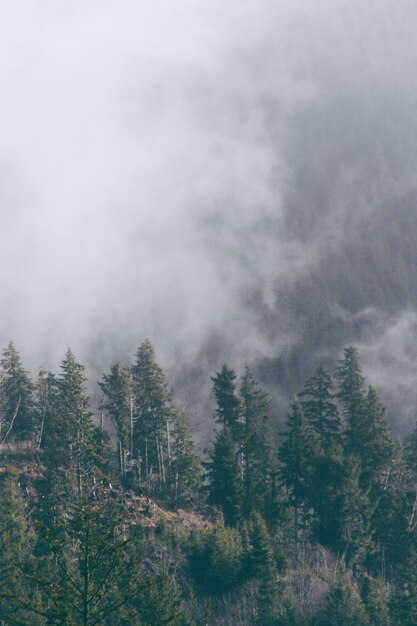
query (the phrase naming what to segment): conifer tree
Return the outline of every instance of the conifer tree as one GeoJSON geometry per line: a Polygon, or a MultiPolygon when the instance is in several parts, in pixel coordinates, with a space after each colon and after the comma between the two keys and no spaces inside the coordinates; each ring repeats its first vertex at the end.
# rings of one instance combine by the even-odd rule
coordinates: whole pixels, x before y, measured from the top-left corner
{"type": "Polygon", "coordinates": [[[239,423],[240,407],[239,399],[236,394],[236,372],[225,364],[220,371],[211,379],[213,383],[213,389],[217,404],[215,414],[217,422],[221,425],[230,429],[235,441],[238,442],[240,438],[240,427],[239,423]]]}
{"type": "Polygon", "coordinates": [[[351,626],[355,624],[362,626],[370,626],[369,618],[356,586],[347,573],[340,573],[337,580],[330,589],[327,595],[325,608],[323,609],[317,622],[318,626],[351,626]]]}
{"type": "Polygon", "coordinates": [[[346,445],[348,453],[355,453],[360,455],[362,443],[361,438],[361,428],[365,413],[366,395],[364,378],[362,374],[359,355],[357,350],[354,346],[350,346],[344,350],[344,356],[337,370],[336,375],[338,382],[338,392],[337,396],[341,403],[342,409],[342,414],[345,421],[346,429],[346,445]]]}
{"type": "Polygon", "coordinates": [[[406,560],[401,567],[397,582],[396,594],[391,601],[394,626],[415,626],[417,623],[417,549],[413,546],[410,550],[406,560]]]}
{"type": "Polygon", "coordinates": [[[61,467],[71,472],[70,476],[76,479],[78,497],[82,496],[84,487],[95,467],[103,462],[103,455],[108,446],[108,439],[93,422],[88,398],[85,387],[84,367],[77,362],[72,352],[69,348],[61,365],[61,374],[55,379],[51,379],[50,400],[47,419],[45,423],[44,436],[45,445],[47,449],[46,456],[50,470],[61,467]]]}
{"type": "Polygon", "coordinates": [[[362,421],[358,427],[358,451],[360,455],[362,467],[361,483],[365,489],[375,483],[383,479],[383,470],[388,468],[389,463],[392,457],[393,447],[389,434],[389,430],[384,407],[378,398],[374,388],[370,386],[366,397],[363,417],[362,421]]]}
{"type": "Polygon", "coordinates": [[[362,585],[361,595],[371,626],[390,626],[392,625],[389,608],[389,601],[390,597],[387,585],[383,580],[374,578],[368,575],[365,575],[362,585]]]}
{"type": "Polygon", "coordinates": [[[210,462],[206,464],[208,471],[207,475],[209,480],[209,503],[220,507],[223,513],[226,525],[233,526],[237,524],[241,516],[242,485],[241,468],[241,463],[237,453],[238,451],[230,429],[227,427],[217,433],[213,449],[210,452],[210,462]]]}
{"type": "Polygon", "coordinates": [[[344,477],[340,497],[341,505],[340,514],[341,536],[340,546],[347,565],[355,570],[360,569],[365,559],[374,548],[372,540],[373,536],[371,525],[372,508],[367,496],[360,487],[360,463],[358,458],[354,455],[344,459],[344,477]]]}
{"type": "Polygon", "coordinates": [[[168,462],[167,438],[170,416],[170,397],[163,372],[156,362],[153,347],[147,338],[139,347],[137,351],[135,361],[131,369],[133,386],[134,400],[133,457],[138,460],[139,477],[141,481],[147,481],[153,476],[157,477],[160,487],[164,486],[167,478],[166,474],[168,462]]]}
{"type": "Polygon", "coordinates": [[[119,455],[120,467],[122,478],[124,478],[126,473],[126,457],[132,460],[133,454],[134,405],[134,401],[132,383],[132,377],[128,369],[122,367],[117,363],[111,367],[110,375],[103,375],[102,380],[98,384],[103,393],[103,399],[101,408],[104,409],[111,419],[115,427],[119,442],[119,455]]]}
{"type": "Polygon", "coordinates": [[[327,452],[340,442],[340,419],[334,399],[335,395],[333,389],[333,384],[330,376],[323,366],[319,366],[311,378],[307,380],[303,390],[300,395],[303,399],[301,405],[305,416],[319,437],[320,444],[323,450],[327,452]]]}
{"type": "Polygon", "coordinates": [[[18,477],[15,472],[7,470],[0,475],[0,623],[12,626],[23,624],[38,624],[36,617],[31,618],[28,608],[37,603],[34,591],[27,583],[25,572],[32,565],[36,536],[35,532],[27,511],[25,502],[18,486],[18,477]]]}
{"type": "Polygon", "coordinates": [[[10,342],[2,354],[0,362],[2,369],[0,381],[0,444],[13,439],[18,441],[33,440],[35,430],[33,400],[33,386],[28,373],[23,367],[20,356],[12,342],[10,342]]]}
{"type": "Polygon", "coordinates": [[[40,370],[35,388],[35,394],[34,409],[36,417],[36,421],[38,426],[36,436],[36,443],[38,448],[43,448],[45,441],[45,427],[47,432],[51,415],[51,409],[53,406],[54,391],[56,390],[56,379],[53,373],[40,370]]]}
{"type": "Polygon", "coordinates": [[[314,462],[318,449],[317,441],[303,413],[300,403],[295,400],[287,417],[287,428],[285,434],[285,440],[279,451],[279,455],[282,465],[282,475],[289,494],[290,503],[294,511],[294,534],[295,554],[297,558],[297,552],[300,522],[300,515],[308,498],[314,462]]]}
{"type": "Polygon", "coordinates": [[[168,456],[170,457],[169,476],[171,491],[173,497],[176,502],[183,504],[195,502],[201,488],[201,463],[196,453],[194,444],[191,433],[191,425],[183,406],[175,406],[172,410],[172,416],[170,430],[171,443],[168,456]]]}
{"type": "Polygon", "coordinates": [[[270,405],[265,393],[261,391],[250,368],[246,365],[240,388],[241,424],[242,441],[241,448],[243,459],[243,503],[244,515],[248,516],[253,511],[259,511],[272,522],[277,513],[276,509],[279,489],[278,484],[276,455],[272,435],[269,412],[270,405]]]}

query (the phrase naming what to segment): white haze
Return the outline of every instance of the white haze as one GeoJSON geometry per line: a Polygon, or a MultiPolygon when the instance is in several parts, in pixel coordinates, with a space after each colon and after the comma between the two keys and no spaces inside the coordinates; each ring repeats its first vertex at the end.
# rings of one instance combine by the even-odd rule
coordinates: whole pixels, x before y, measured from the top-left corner
{"type": "MultiPolygon", "coordinates": [[[[0,341],[14,340],[30,369],[57,364],[68,345],[100,372],[113,360],[131,355],[145,336],[151,337],[163,365],[172,371],[177,364],[192,364],[216,337],[218,356],[238,363],[272,359],[300,344],[300,319],[282,296],[348,238],[355,239],[365,217],[378,212],[380,204],[415,189],[416,123],[417,8],[413,0],[352,2],[260,0],[245,1],[160,0],[149,3],[129,1],[3,1],[0,6],[0,212],[0,291],[2,302],[0,341]],[[309,115],[333,110],[337,111],[317,132],[308,125],[309,115]],[[307,164],[302,163],[303,144],[318,132],[317,151],[307,164]],[[401,120],[398,142],[395,112],[403,113],[402,101],[411,118],[401,120]],[[340,156],[335,137],[353,141],[340,156]],[[348,136],[351,128],[362,129],[363,144],[348,136]],[[292,211],[301,226],[291,226],[292,211]],[[298,122],[307,120],[302,133],[298,122]]],[[[381,354],[389,349],[394,364],[403,356],[401,337],[409,336],[410,325],[375,308],[376,327],[360,338],[368,372],[390,392],[398,393],[404,382],[383,376],[391,371],[381,354]]],[[[329,302],[334,320],[347,307],[329,302]]],[[[366,317],[370,304],[365,297],[361,307],[366,317]]],[[[406,409],[409,416],[415,401],[411,397],[406,409]]]]}

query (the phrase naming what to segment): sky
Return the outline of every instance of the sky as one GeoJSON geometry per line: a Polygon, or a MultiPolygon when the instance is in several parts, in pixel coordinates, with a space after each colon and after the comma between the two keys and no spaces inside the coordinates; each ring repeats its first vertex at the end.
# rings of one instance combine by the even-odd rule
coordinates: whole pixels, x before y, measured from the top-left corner
{"type": "Polygon", "coordinates": [[[15,342],[28,368],[56,367],[69,344],[93,373],[104,371],[115,360],[128,359],[146,336],[153,342],[159,361],[198,411],[197,389],[225,360],[238,369],[246,362],[256,367],[278,406],[283,406],[321,360],[332,367],[347,343],[358,344],[367,377],[382,393],[399,432],[409,430],[416,416],[417,398],[414,381],[417,377],[415,243],[417,128],[417,5],[411,0],[332,1],[328,0],[174,1],[133,2],[28,0],[24,3],[2,0],[0,7],[0,295],[0,343],[15,342]]]}

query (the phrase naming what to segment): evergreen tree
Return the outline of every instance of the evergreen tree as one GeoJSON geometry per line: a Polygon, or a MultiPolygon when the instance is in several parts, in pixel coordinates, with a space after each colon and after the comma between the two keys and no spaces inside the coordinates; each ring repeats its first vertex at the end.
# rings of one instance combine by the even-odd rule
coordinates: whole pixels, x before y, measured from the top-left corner
{"type": "Polygon", "coordinates": [[[365,489],[383,478],[383,470],[387,468],[392,457],[393,447],[389,434],[389,429],[385,413],[385,408],[380,402],[374,389],[369,387],[365,402],[364,413],[362,421],[358,427],[358,451],[360,455],[362,468],[361,482],[365,489]]]}
{"type": "Polygon", "coordinates": [[[201,463],[196,453],[194,444],[191,433],[191,425],[183,406],[173,407],[172,414],[171,430],[170,434],[171,438],[169,456],[171,460],[169,471],[169,476],[172,495],[175,501],[182,504],[189,504],[195,501],[201,489],[201,463]]]}
{"type": "Polygon", "coordinates": [[[146,577],[143,584],[143,589],[137,600],[138,613],[140,617],[140,623],[146,626],[194,626],[195,622],[190,617],[185,607],[181,592],[173,577],[163,570],[160,574],[146,577]]]}
{"type": "Polygon", "coordinates": [[[241,515],[242,486],[241,469],[241,465],[236,444],[235,443],[230,429],[226,428],[217,433],[213,449],[210,452],[210,462],[206,464],[208,471],[207,475],[209,480],[209,503],[220,507],[223,513],[226,525],[235,526],[238,522],[241,515]]]}
{"type": "Polygon", "coordinates": [[[340,443],[340,419],[334,399],[335,395],[333,389],[333,384],[330,375],[321,365],[310,379],[306,382],[303,390],[300,395],[304,399],[301,403],[302,408],[305,416],[319,437],[320,444],[324,451],[328,452],[336,445],[340,443]]]}
{"type": "Polygon", "coordinates": [[[366,400],[365,382],[362,374],[359,356],[357,348],[350,346],[344,350],[344,356],[337,370],[336,375],[339,384],[337,396],[342,404],[342,412],[346,426],[346,445],[348,453],[355,453],[361,455],[362,444],[361,435],[361,427],[364,419],[366,400]]]}
{"type": "Polygon", "coordinates": [[[33,587],[38,588],[43,599],[41,613],[45,618],[47,624],[56,625],[80,624],[84,626],[137,623],[136,599],[143,591],[144,586],[142,569],[131,549],[132,534],[131,521],[127,514],[119,510],[110,502],[92,503],[85,501],[79,501],[74,507],[68,507],[66,516],[50,526],[43,527],[43,535],[49,547],[50,557],[46,557],[41,560],[38,568],[32,571],[29,578],[33,587]]]}
{"type": "Polygon", "coordinates": [[[326,605],[317,622],[318,626],[351,626],[355,624],[362,626],[369,626],[370,622],[356,585],[353,582],[346,573],[341,573],[327,595],[326,601],[326,605]]]}
{"type": "Polygon", "coordinates": [[[285,433],[285,440],[279,451],[279,455],[282,465],[282,475],[289,494],[290,503],[294,511],[294,533],[295,555],[297,556],[298,541],[300,524],[300,516],[308,499],[314,462],[318,450],[317,441],[303,413],[300,403],[296,400],[292,405],[291,410],[287,417],[287,429],[285,433]]]}
{"type": "Polygon", "coordinates": [[[391,626],[391,620],[389,608],[389,592],[386,583],[379,579],[366,575],[364,578],[362,586],[361,595],[371,626],[391,626]]]}
{"type": "Polygon", "coordinates": [[[126,458],[133,459],[133,440],[134,418],[134,401],[132,383],[132,377],[128,369],[122,367],[117,363],[111,367],[110,375],[103,375],[102,380],[98,384],[103,393],[103,399],[101,408],[105,410],[114,424],[119,441],[119,451],[120,469],[122,478],[125,478],[126,468],[126,458]]]}
{"type": "Polygon", "coordinates": [[[45,441],[45,426],[47,431],[51,416],[51,408],[53,405],[53,399],[56,388],[56,379],[53,373],[40,370],[35,388],[35,399],[34,408],[38,427],[37,432],[37,439],[36,443],[38,448],[43,448],[45,441]]]}
{"type": "Polygon", "coordinates": [[[243,459],[243,505],[244,515],[248,516],[253,511],[260,511],[271,523],[276,517],[279,488],[278,484],[276,455],[272,435],[269,412],[270,405],[265,393],[261,391],[250,368],[246,366],[242,379],[240,391],[240,401],[242,421],[242,442],[241,447],[243,459]]]}
{"type": "Polygon", "coordinates": [[[104,450],[108,450],[108,438],[104,437],[100,428],[94,425],[85,386],[84,367],[77,362],[72,352],[69,348],[61,365],[61,373],[59,377],[51,380],[50,401],[48,412],[48,418],[45,422],[44,435],[45,447],[47,448],[46,457],[50,469],[62,467],[71,472],[76,481],[78,497],[82,496],[84,487],[96,466],[103,462],[104,450]]]}
{"type": "Polygon", "coordinates": [[[413,546],[410,551],[407,559],[401,567],[397,583],[397,592],[392,601],[392,609],[393,621],[396,626],[415,626],[417,623],[417,549],[413,546]]]}
{"type": "Polygon", "coordinates": [[[20,356],[12,342],[10,342],[4,351],[0,362],[2,369],[0,381],[0,444],[13,439],[19,441],[27,441],[33,439],[35,430],[33,402],[33,384],[30,379],[27,371],[23,367],[20,356]]]}
{"type": "Polygon", "coordinates": [[[31,618],[27,607],[36,606],[36,597],[33,591],[26,581],[24,573],[32,563],[36,537],[33,526],[28,515],[23,497],[18,486],[18,478],[16,473],[7,470],[0,475],[0,624],[7,626],[14,626],[31,623],[38,624],[37,617],[31,618]]]}
{"type": "Polygon", "coordinates": [[[240,403],[236,393],[236,373],[225,364],[220,371],[211,379],[213,383],[213,389],[216,399],[217,404],[215,414],[217,422],[223,426],[230,429],[235,441],[238,442],[240,438],[240,427],[239,423],[240,407],[240,403]]]}
{"type": "Polygon", "coordinates": [[[147,338],[137,350],[135,362],[132,367],[132,374],[134,402],[133,457],[138,460],[139,480],[147,481],[155,476],[161,488],[165,485],[168,462],[167,435],[170,417],[170,396],[162,370],[156,362],[153,347],[147,338]]]}
{"type": "Polygon", "coordinates": [[[368,497],[362,490],[360,486],[360,463],[356,456],[346,457],[344,464],[344,478],[341,493],[341,507],[340,512],[341,534],[341,542],[340,546],[347,565],[355,570],[362,567],[363,562],[368,555],[374,548],[372,541],[371,517],[372,509],[368,497]]]}
{"type": "Polygon", "coordinates": [[[393,448],[393,454],[390,464],[385,473],[384,479],[373,487],[372,494],[374,504],[372,518],[372,525],[376,550],[375,556],[370,565],[377,574],[382,577],[391,576],[406,559],[412,538],[410,531],[410,522],[412,523],[413,510],[416,501],[414,491],[409,484],[407,469],[402,444],[398,443],[393,448]]]}

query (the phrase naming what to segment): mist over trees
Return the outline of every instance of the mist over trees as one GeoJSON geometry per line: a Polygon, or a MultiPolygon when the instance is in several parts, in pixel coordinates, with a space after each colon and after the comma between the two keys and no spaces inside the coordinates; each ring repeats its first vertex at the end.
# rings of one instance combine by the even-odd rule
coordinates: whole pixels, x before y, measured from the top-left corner
{"type": "Polygon", "coordinates": [[[279,420],[249,364],[240,375],[229,365],[223,364],[211,378],[214,407],[212,441],[202,455],[196,452],[191,419],[169,385],[148,338],[140,345],[129,364],[116,363],[98,380],[101,402],[94,407],[87,395],[85,369],[68,348],[58,374],[42,371],[34,382],[12,342],[4,349],[1,362],[0,531],[0,621],[7,626],[61,624],[103,625],[118,624],[193,626],[207,624],[297,626],[352,624],[397,626],[415,623],[417,520],[416,428],[404,442],[391,436],[384,407],[375,389],[367,384],[356,346],[345,347],[333,376],[320,363],[288,408],[286,421],[279,420]],[[106,431],[104,413],[113,425],[111,432],[106,431]],[[284,425],[276,436],[277,422],[284,425]]]}

